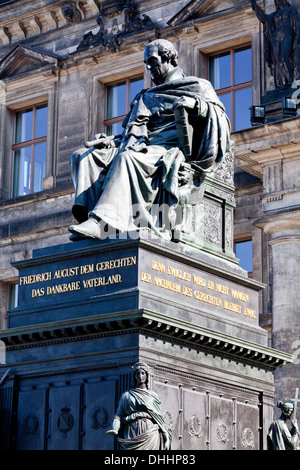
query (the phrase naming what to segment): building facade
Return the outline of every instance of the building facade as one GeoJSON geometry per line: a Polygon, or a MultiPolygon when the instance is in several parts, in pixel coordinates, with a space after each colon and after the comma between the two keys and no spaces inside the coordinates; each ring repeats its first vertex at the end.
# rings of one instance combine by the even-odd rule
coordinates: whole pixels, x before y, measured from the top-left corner
{"type": "MultiPolygon", "coordinates": [[[[152,85],[143,64],[144,45],[158,37],[172,41],[179,52],[179,64],[185,74],[206,78],[212,82],[229,115],[232,125],[232,139],[235,144],[235,217],[234,226],[236,255],[251,277],[265,285],[260,297],[260,325],[268,331],[270,347],[295,355],[295,362],[275,372],[276,399],[289,398],[298,386],[299,367],[298,363],[300,323],[298,319],[299,291],[298,287],[300,230],[299,207],[300,135],[297,101],[298,78],[284,88],[290,91],[281,95],[267,62],[265,29],[247,0],[180,0],[176,1],[104,0],[37,0],[29,3],[24,0],[0,0],[0,225],[0,328],[6,329],[7,311],[17,306],[18,273],[11,263],[31,259],[32,250],[69,242],[68,226],[74,222],[71,210],[74,193],[69,166],[70,154],[99,133],[116,134],[133,98],[138,91],[152,85]],[[251,116],[250,108],[263,110],[264,116],[251,116]],[[297,105],[290,108],[282,104],[285,97],[297,105]]],[[[273,0],[259,2],[268,15],[276,10],[273,0]]],[[[291,5],[300,10],[296,0],[290,0],[291,5]]]]}

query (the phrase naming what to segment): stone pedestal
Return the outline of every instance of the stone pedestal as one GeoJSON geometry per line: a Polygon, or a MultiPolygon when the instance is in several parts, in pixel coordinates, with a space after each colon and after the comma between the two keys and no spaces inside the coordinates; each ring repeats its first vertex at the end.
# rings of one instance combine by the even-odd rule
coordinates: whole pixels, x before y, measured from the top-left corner
{"type": "Polygon", "coordinates": [[[1,421],[2,447],[21,449],[114,449],[118,444],[105,431],[110,427],[121,393],[130,387],[132,365],[138,361],[147,362],[151,369],[150,386],[160,395],[164,417],[173,435],[173,450],[234,449],[262,449],[266,447],[266,434],[273,417],[274,390],[273,371],[292,359],[290,355],[268,348],[266,332],[258,326],[258,294],[263,285],[246,277],[245,273],[235,262],[173,242],[166,242],[143,235],[130,234],[126,239],[76,242],[34,251],[32,259],[14,264],[19,270],[20,298],[19,307],[8,314],[8,329],[0,334],[7,347],[7,364],[0,369],[0,374],[10,368],[9,375],[0,390],[3,415],[8,415],[10,419],[1,421]]]}

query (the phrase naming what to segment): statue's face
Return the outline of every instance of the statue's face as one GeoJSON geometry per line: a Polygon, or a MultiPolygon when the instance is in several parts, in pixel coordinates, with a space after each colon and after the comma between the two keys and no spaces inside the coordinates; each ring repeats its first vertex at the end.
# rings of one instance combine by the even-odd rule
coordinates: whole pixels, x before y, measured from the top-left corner
{"type": "Polygon", "coordinates": [[[144,57],[144,61],[145,65],[151,76],[151,78],[156,85],[162,84],[165,80],[167,75],[171,68],[171,65],[169,61],[158,53],[158,47],[154,45],[150,45],[145,48],[144,57]]]}
{"type": "Polygon", "coordinates": [[[285,403],[282,408],[282,411],[284,415],[288,418],[292,415],[293,411],[293,407],[294,408],[292,403],[285,403]]]}
{"type": "Polygon", "coordinates": [[[136,381],[139,385],[143,384],[147,382],[147,374],[145,370],[141,368],[137,368],[135,372],[135,377],[136,381]]]}
{"type": "Polygon", "coordinates": [[[275,3],[276,9],[280,9],[280,8],[284,7],[284,2],[281,0],[275,0],[275,3]]]}

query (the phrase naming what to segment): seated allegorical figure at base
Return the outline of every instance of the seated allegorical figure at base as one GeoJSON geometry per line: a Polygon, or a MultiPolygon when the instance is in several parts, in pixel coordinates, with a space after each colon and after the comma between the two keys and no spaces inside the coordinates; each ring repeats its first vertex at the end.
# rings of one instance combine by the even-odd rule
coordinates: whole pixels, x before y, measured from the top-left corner
{"type": "Polygon", "coordinates": [[[195,77],[186,77],[178,66],[178,54],[171,42],[164,40],[155,40],[147,45],[144,52],[144,62],[156,86],[140,91],[131,104],[130,110],[123,122],[123,135],[107,137],[103,133],[93,147],[78,150],[73,153],[70,160],[72,176],[75,188],[75,197],[72,213],[80,224],[69,227],[72,241],[85,238],[105,238],[110,231],[128,232],[146,228],[152,230],[156,235],[171,239],[173,227],[178,221],[161,217],[160,206],[176,211],[180,200],[188,200],[190,187],[188,180],[189,170],[198,175],[199,187],[207,173],[214,171],[230,148],[230,125],[223,106],[210,83],[206,80],[195,77]],[[188,142],[189,150],[181,143],[188,142]]]}
{"type": "Polygon", "coordinates": [[[160,409],[161,402],[157,394],[148,388],[149,372],[149,368],[147,364],[139,362],[132,367],[133,371],[134,387],[122,394],[119,403],[114,419],[112,429],[106,433],[117,437],[122,450],[170,450],[172,441],[170,433],[167,427],[160,409]]]}

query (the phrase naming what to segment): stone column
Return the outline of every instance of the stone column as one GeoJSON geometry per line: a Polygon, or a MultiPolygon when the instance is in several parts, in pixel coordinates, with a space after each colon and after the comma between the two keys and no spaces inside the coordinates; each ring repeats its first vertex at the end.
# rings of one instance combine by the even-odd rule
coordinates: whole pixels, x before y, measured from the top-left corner
{"type": "Polygon", "coordinates": [[[276,401],[294,397],[295,388],[300,386],[300,314],[299,310],[300,302],[300,291],[299,287],[300,271],[300,211],[299,207],[300,193],[299,181],[300,173],[300,159],[296,154],[299,150],[299,146],[295,143],[285,147],[277,147],[277,153],[262,164],[263,174],[263,183],[262,208],[264,215],[261,221],[261,226],[269,238],[269,244],[271,248],[271,264],[269,284],[271,285],[270,307],[272,312],[272,348],[295,355],[294,362],[279,369],[275,372],[276,401]]]}
{"type": "Polygon", "coordinates": [[[300,271],[300,128],[300,108],[298,108],[298,115],[292,118],[271,122],[265,125],[254,127],[249,131],[235,134],[235,154],[238,167],[261,178],[263,182],[263,192],[261,196],[262,208],[261,214],[251,218],[255,226],[264,230],[268,237],[271,251],[271,256],[268,274],[269,278],[268,282],[270,291],[268,312],[272,315],[272,347],[294,355],[294,362],[276,370],[275,374],[276,394],[274,405],[276,409],[276,401],[293,397],[295,393],[295,388],[300,386],[300,291],[299,287],[300,271]]]}
{"type": "Polygon", "coordinates": [[[293,364],[286,364],[283,368],[277,369],[275,373],[276,395],[276,400],[293,398],[295,389],[300,386],[300,290],[299,286],[300,274],[300,211],[299,214],[290,217],[277,215],[273,220],[266,223],[264,230],[270,237],[270,244],[272,251],[272,346],[273,348],[293,354],[295,357],[293,364]]]}

